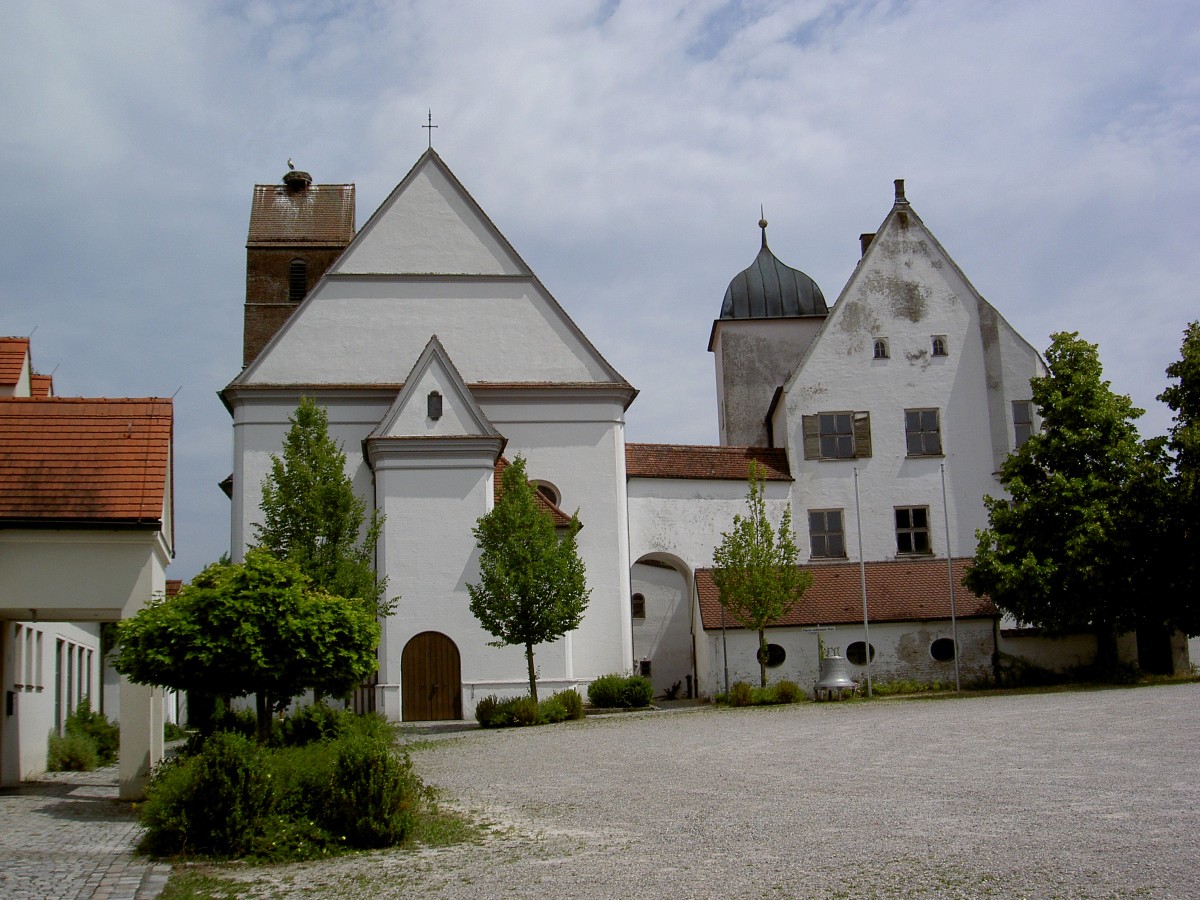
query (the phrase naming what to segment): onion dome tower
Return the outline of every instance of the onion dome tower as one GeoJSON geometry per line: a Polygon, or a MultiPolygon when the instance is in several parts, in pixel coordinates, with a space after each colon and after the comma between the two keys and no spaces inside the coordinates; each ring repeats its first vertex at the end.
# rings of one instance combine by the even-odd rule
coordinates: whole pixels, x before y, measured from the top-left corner
{"type": "Polygon", "coordinates": [[[772,446],[772,432],[769,420],[775,394],[795,368],[830,311],[819,287],[808,275],[781,262],[769,248],[766,235],[767,221],[762,218],[758,224],[762,231],[761,249],[752,264],[733,278],[728,287],[710,335],[709,350],[715,354],[720,444],[730,446],[772,446]]]}

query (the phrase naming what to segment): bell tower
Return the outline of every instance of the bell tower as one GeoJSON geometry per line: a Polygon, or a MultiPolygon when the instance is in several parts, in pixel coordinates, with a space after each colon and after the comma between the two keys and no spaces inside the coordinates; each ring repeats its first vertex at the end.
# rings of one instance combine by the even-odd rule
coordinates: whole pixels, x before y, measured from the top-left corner
{"type": "Polygon", "coordinates": [[[724,298],[719,318],[713,324],[708,348],[715,356],[720,443],[724,446],[769,446],[773,443],[767,421],[776,393],[798,364],[830,311],[819,287],[808,275],[781,262],[768,247],[766,235],[767,221],[758,222],[762,232],[761,248],[754,262],[731,281],[724,298]]]}
{"type": "Polygon", "coordinates": [[[280,329],[307,294],[355,236],[355,184],[312,184],[311,174],[290,168],[280,184],[255,185],[247,244],[246,297],[244,310],[243,367],[252,363],[272,336],[280,329]]]}

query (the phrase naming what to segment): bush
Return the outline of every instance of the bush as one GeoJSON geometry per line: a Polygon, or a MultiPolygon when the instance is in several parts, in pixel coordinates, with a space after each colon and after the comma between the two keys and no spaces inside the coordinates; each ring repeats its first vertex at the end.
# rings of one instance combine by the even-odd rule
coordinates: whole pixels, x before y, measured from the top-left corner
{"type": "Polygon", "coordinates": [[[729,691],[727,697],[729,704],[736,707],[750,706],[753,702],[753,690],[750,684],[742,681],[738,681],[730,685],[729,691]]]}
{"type": "Polygon", "coordinates": [[[531,696],[522,696],[507,701],[508,711],[513,724],[519,726],[529,726],[538,724],[539,716],[538,705],[531,696]]]}
{"type": "Polygon", "coordinates": [[[239,857],[249,850],[255,837],[262,832],[265,821],[272,814],[275,798],[263,750],[241,735],[228,732],[218,732],[205,741],[199,754],[162,768],[151,782],[143,812],[143,824],[147,829],[146,846],[154,852],[171,854],[187,851],[218,856],[239,857]]]}
{"type": "Polygon", "coordinates": [[[48,743],[47,767],[49,771],[91,771],[97,767],[99,756],[95,742],[87,735],[77,731],[67,731],[63,736],[51,730],[48,743]]]}
{"type": "Polygon", "coordinates": [[[502,703],[494,693],[481,698],[477,703],[475,710],[475,718],[482,728],[500,727],[496,721],[497,711],[502,703]]]}
{"type": "Polygon", "coordinates": [[[583,700],[577,691],[572,689],[566,689],[553,695],[552,699],[559,701],[563,706],[567,713],[566,718],[572,720],[578,720],[584,718],[583,700]]]}
{"type": "Polygon", "coordinates": [[[67,732],[77,732],[85,735],[93,741],[96,747],[99,766],[113,765],[117,760],[119,749],[119,727],[111,722],[101,713],[92,711],[89,698],[84,697],[79,703],[75,710],[67,719],[65,725],[67,732]]]}
{"type": "Polygon", "coordinates": [[[335,739],[354,727],[355,714],[349,711],[334,709],[321,701],[303,707],[282,722],[280,732],[282,746],[301,746],[319,741],[335,739]]]}
{"type": "Polygon", "coordinates": [[[159,766],[153,775],[141,821],[148,831],[142,848],[157,855],[192,853],[276,862],[314,858],[349,848],[375,848],[398,843],[411,831],[419,808],[429,796],[406,756],[398,757],[392,749],[395,735],[393,725],[377,715],[359,717],[337,711],[331,717],[320,711],[302,717],[301,724],[281,727],[279,734],[310,735],[317,731],[312,722],[338,722],[339,735],[298,746],[267,750],[238,734],[220,731],[199,742],[196,756],[181,756],[159,766]]]}
{"type": "Polygon", "coordinates": [[[397,756],[389,743],[368,735],[349,734],[337,742],[328,802],[323,818],[326,829],[336,835],[343,836],[349,845],[358,848],[378,848],[400,843],[411,830],[414,822],[414,808],[420,798],[421,784],[412,771],[411,761],[407,755],[397,756]]]}
{"type": "Polygon", "coordinates": [[[632,675],[625,679],[625,683],[621,696],[621,706],[633,708],[639,708],[649,706],[653,696],[653,685],[649,679],[640,675],[632,675]]]}
{"type": "Polygon", "coordinates": [[[777,702],[787,704],[795,703],[801,699],[804,695],[799,685],[792,681],[788,680],[781,680],[774,687],[775,694],[777,702]]]}
{"type": "Polygon", "coordinates": [[[550,724],[565,721],[567,717],[567,709],[561,700],[556,695],[538,702],[537,724],[550,724]]]}
{"type": "Polygon", "coordinates": [[[653,696],[653,687],[649,679],[639,675],[626,676],[616,673],[600,676],[588,686],[588,698],[593,706],[603,708],[636,708],[648,706],[653,696]]]}

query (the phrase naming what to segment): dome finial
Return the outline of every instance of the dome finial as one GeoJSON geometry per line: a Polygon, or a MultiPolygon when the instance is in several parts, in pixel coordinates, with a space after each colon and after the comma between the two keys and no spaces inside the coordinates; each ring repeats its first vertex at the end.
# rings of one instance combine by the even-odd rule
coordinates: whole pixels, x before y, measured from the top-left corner
{"type": "Polygon", "coordinates": [[[765,219],[765,213],[761,204],[760,205],[760,219],[758,224],[762,232],[762,247],[767,248],[766,231],[768,223],[765,219]]]}

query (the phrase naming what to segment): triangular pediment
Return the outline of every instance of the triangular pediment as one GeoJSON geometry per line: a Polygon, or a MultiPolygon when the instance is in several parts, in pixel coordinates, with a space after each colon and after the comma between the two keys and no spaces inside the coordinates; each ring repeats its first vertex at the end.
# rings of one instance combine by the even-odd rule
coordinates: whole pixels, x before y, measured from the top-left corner
{"type": "Polygon", "coordinates": [[[409,360],[420,354],[429,334],[439,334],[467,383],[546,386],[613,385],[632,399],[635,392],[592,344],[504,238],[439,157],[429,149],[253,361],[230,383],[230,388],[255,385],[350,386],[400,384],[409,360]]]}
{"type": "Polygon", "coordinates": [[[368,274],[529,276],[531,272],[438,155],[430,148],[375,212],[329,271],[336,275],[364,275],[368,274]]]}
{"type": "Polygon", "coordinates": [[[478,405],[438,338],[435,334],[429,340],[397,396],[368,439],[391,438],[437,438],[441,439],[474,438],[503,439],[478,405]]]}

